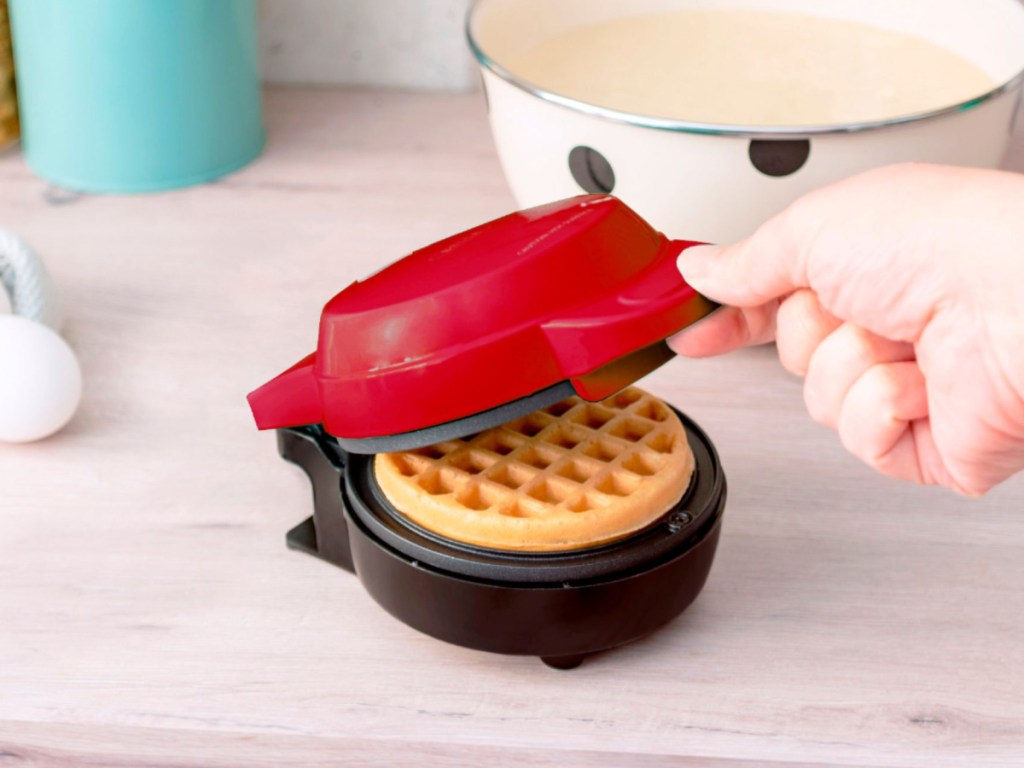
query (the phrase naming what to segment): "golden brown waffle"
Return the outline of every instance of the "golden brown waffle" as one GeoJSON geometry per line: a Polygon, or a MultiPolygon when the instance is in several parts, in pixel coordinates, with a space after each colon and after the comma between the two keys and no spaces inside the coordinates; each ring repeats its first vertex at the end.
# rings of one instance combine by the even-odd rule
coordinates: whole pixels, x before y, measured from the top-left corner
{"type": "Polygon", "coordinates": [[[419,525],[450,539],[495,549],[530,551],[562,551],[588,547],[617,539],[648,526],[678,502],[689,485],[695,462],[679,417],[661,401],[637,388],[629,388],[597,404],[574,397],[475,436],[410,451],[377,455],[374,472],[382,491],[395,508],[419,525]]]}

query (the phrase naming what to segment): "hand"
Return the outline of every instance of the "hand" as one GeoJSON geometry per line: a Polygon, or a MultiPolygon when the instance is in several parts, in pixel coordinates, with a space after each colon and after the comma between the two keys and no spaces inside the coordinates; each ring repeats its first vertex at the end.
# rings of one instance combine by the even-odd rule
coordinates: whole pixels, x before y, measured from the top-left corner
{"type": "Polygon", "coordinates": [[[882,473],[921,483],[942,485],[967,495],[980,495],[1024,468],[1024,176],[1003,172],[918,165],[899,165],[868,172],[804,197],[744,241],[732,246],[691,248],[678,259],[681,272],[698,291],[729,306],[669,341],[679,354],[696,358],[776,339],[782,365],[805,379],[804,398],[812,418],[834,429],[851,452],[882,473]]]}

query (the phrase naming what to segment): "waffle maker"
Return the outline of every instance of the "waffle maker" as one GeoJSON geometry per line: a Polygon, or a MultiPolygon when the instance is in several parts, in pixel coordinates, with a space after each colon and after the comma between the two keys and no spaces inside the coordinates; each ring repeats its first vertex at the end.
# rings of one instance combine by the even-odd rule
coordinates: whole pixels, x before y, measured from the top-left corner
{"type": "Polygon", "coordinates": [[[725,477],[711,441],[695,423],[679,411],[697,466],[687,493],[654,524],[623,539],[586,549],[537,553],[482,548],[445,538],[412,523],[387,502],[372,473],[374,453],[409,450],[471,435],[577,395],[590,402],[607,398],[672,358],[665,339],[709,314],[717,306],[685,284],[675,265],[679,252],[697,243],[667,240],[614,196],[587,195],[509,215],[419,250],[334,296],[322,311],[317,350],[248,396],[258,428],[276,430],[280,455],[305,470],[313,485],[314,515],[288,532],[287,544],[356,574],[372,597],[387,611],[410,626],[444,641],[490,652],[539,656],[549,666],[565,669],[577,666],[586,655],[620,646],[652,632],[684,611],[702,589],[713,561],[726,495],[725,477]]]}

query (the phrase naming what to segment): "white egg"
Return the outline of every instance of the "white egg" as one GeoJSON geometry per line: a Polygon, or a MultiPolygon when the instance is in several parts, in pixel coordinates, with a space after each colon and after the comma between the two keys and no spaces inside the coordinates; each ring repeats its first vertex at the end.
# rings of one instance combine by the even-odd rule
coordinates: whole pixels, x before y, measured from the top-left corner
{"type": "Polygon", "coordinates": [[[80,401],[82,386],[81,370],[73,351],[57,333],[45,325],[14,315],[0,315],[0,442],[29,442],[49,436],[64,426],[72,417],[80,401]]]}

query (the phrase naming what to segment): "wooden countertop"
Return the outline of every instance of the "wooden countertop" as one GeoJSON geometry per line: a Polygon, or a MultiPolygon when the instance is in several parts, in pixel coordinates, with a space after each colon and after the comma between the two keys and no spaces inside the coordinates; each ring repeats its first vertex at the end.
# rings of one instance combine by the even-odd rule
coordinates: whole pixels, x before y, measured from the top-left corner
{"type": "Polygon", "coordinates": [[[0,765],[181,766],[377,765],[754,766],[1024,766],[1024,476],[976,502],[879,478],[845,454],[834,437],[804,414],[798,381],[783,373],[767,347],[709,361],[676,361],[649,378],[645,386],[686,410],[711,433],[731,482],[723,538],[706,590],[683,617],[643,642],[589,659],[574,672],[555,672],[532,658],[501,657],[450,646],[418,634],[390,617],[367,596],[355,577],[284,548],[284,531],[311,513],[310,487],[301,472],[276,458],[273,435],[255,432],[243,395],[312,349],[319,307],[343,285],[421,245],[513,209],[488,135],[481,98],[324,90],[274,90],[268,96],[269,146],[258,163],[216,184],[156,196],[61,198],[30,174],[17,152],[0,157],[0,221],[43,253],[67,301],[69,341],[79,352],[87,384],[82,411],[64,433],[40,444],[0,448],[0,765]]]}

